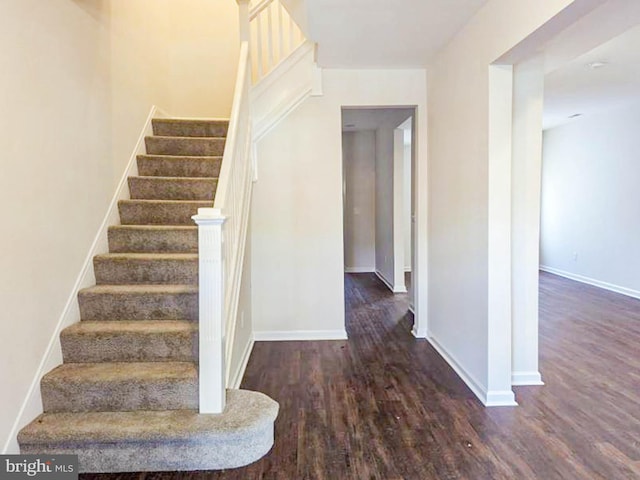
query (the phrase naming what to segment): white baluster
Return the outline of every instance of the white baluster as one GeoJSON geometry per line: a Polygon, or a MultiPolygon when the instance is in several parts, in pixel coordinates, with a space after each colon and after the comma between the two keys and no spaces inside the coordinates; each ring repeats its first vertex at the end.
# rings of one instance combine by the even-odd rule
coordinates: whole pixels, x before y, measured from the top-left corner
{"type": "Polygon", "coordinates": [[[284,39],[283,16],[283,8],[282,3],[278,1],[277,3],[278,17],[278,30],[279,52],[279,56],[278,61],[282,61],[285,55],[284,52],[284,39]]]}
{"type": "Polygon", "coordinates": [[[289,49],[288,53],[292,53],[290,52],[293,51],[294,47],[294,23],[292,18],[289,14],[289,49]]]}
{"type": "Polygon", "coordinates": [[[256,52],[258,68],[257,77],[260,80],[264,74],[263,55],[263,47],[262,40],[263,36],[262,29],[262,16],[263,15],[259,14],[256,19],[257,25],[257,45],[256,52]]]}
{"type": "Polygon", "coordinates": [[[274,64],[273,33],[272,10],[273,3],[267,7],[267,22],[268,28],[267,34],[268,56],[268,60],[267,71],[269,71],[273,68],[274,64]]]}

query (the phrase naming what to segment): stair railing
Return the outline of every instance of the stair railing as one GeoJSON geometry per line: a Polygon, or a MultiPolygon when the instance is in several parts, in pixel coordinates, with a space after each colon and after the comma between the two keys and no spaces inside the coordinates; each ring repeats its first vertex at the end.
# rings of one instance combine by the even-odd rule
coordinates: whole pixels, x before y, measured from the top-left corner
{"type": "Polygon", "coordinates": [[[299,27],[279,0],[260,0],[252,2],[249,12],[249,24],[250,48],[253,61],[253,82],[256,83],[274,69],[281,61],[285,59],[297,48],[307,40],[299,27]]]}
{"type": "Polygon", "coordinates": [[[200,208],[193,218],[198,226],[199,248],[199,397],[200,413],[222,413],[225,406],[226,388],[229,382],[231,357],[236,324],[253,179],[253,167],[251,155],[250,91],[251,85],[251,60],[248,41],[242,41],[240,51],[240,57],[229,126],[213,208],[200,208]]]}

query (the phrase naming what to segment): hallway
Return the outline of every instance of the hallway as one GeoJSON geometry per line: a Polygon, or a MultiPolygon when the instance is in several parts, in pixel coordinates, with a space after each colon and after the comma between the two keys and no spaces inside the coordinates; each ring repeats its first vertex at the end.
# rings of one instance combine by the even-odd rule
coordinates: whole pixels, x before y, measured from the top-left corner
{"type": "Polygon", "coordinates": [[[208,472],[106,475],[81,475],[85,479],[239,479],[319,480],[368,479],[391,480],[461,479],[480,480],[511,479],[627,479],[640,477],[640,357],[636,351],[640,341],[640,301],[569,281],[549,274],[541,274],[541,366],[545,387],[518,387],[515,393],[520,406],[486,409],[426,341],[413,339],[410,333],[411,321],[406,295],[394,295],[372,274],[349,274],[345,276],[349,341],[299,342],[256,342],[242,387],[263,391],[280,403],[274,450],[265,458],[249,467],[229,472],[208,472]]]}

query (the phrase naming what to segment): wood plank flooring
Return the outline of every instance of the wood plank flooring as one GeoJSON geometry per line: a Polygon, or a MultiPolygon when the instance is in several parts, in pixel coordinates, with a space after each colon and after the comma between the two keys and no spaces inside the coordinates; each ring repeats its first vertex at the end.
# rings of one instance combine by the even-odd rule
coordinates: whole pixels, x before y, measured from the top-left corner
{"type": "Polygon", "coordinates": [[[484,408],[452,370],[425,340],[416,340],[409,334],[412,321],[405,295],[394,295],[372,274],[350,274],[345,276],[349,341],[313,342],[256,342],[242,387],[262,391],[281,403],[274,448],[268,456],[251,466],[227,472],[147,473],[109,475],[81,475],[82,480],[239,479],[317,480],[368,479],[447,479],[493,480],[498,479],[640,479],[640,301],[550,275],[541,273],[541,314],[540,337],[541,370],[546,386],[515,388],[519,407],[484,408]]]}

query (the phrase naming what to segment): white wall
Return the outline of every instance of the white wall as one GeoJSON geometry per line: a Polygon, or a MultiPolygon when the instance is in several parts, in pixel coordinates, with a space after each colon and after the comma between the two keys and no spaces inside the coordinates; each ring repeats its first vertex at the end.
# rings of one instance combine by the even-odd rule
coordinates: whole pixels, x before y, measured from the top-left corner
{"type": "Polygon", "coordinates": [[[344,176],[344,263],[346,271],[361,272],[375,272],[375,157],[375,131],[356,131],[354,132],[343,132],[342,137],[344,176]]]}
{"type": "Polygon", "coordinates": [[[36,402],[24,403],[32,383],[38,392],[39,366],[50,340],[60,352],[55,330],[80,270],[152,104],[156,104],[178,115],[227,116],[237,60],[237,16],[235,3],[194,0],[179,3],[166,0],[115,0],[109,3],[96,0],[7,0],[0,3],[0,57],[4,63],[0,72],[0,143],[2,150],[0,185],[0,211],[8,228],[0,238],[0,247],[5,254],[0,272],[0,294],[6,321],[0,325],[0,336],[6,340],[0,350],[0,378],[3,394],[0,416],[0,445],[12,453],[18,450],[12,431],[16,418],[29,421],[36,402]],[[19,416],[22,404],[27,408],[24,418],[19,416]]]}
{"type": "MultiPolygon", "coordinates": [[[[323,97],[310,97],[258,144],[259,179],[256,184],[253,202],[253,321],[258,339],[261,332],[301,332],[298,338],[329,337],[344,335],[342,172],[341,129],[341,106],[360,106],[417,105],[419,146],[426,145],[426,78],[424,70],[323,70],[323,97]]],[[[425,150],[418,150],[419,163],[425,165],[425,150]]],[[[421,209],[426,210],[426,197],[421,197],[421,209]]],[[[422,241],[426,246],[426,231],[422,230],[422,241]]],[[[426,185],[426,176],[420,180],[426,185]]]]}
{"type": "Polygon", "coordinates": [[[629,294],[640,298],[640,256],[637,251],[640,240],[640,192],[638,185],[640,166],[638,155],[640,148],[640,105],[635,104],[625,108],[578,119],[571,123],[545,131],[543,150],[541,252],[541,265],[562,274],[629,294]]]}
{"type": "MultiPolygon", "coordinates": [[[[512,404],[511,381],[511,336],[510,299],[501,295],[510,289],[510,277],[504,274],[504,265],[510,266],[510,249],[489,258],[489,251],[496,253],[498,245],[509,245],[510,227],[510,197],[504,183],[495,191],[489,191],[489,181],[509,179],[509,166],[501,162],[509,151],[501,151],[500,138],[508,150],[511,136],[511,130],[491,132],[489,119],[495,105],[491,109],[489,91],[500,82],[507,84],[503,75],[494,75],[494,83],[490,84],[489,65],[518,44],[566,7],[562,21],[571,24],[572,0],[552,0],[541,2],[490,0],[438,55],[429,69],[429,291],[429,336],[431,341],[457,370],[482,401],[488,404],[512,404]],[[489,138],[501,160],[490,157],[489,138]],[[497,315],[490,318],[489,308],[497,315]]],[[[539,32],[534,41],[543,42],[546,30],[539,32]]]]}

